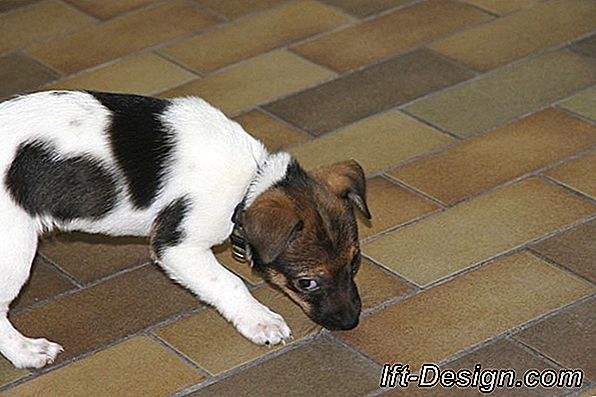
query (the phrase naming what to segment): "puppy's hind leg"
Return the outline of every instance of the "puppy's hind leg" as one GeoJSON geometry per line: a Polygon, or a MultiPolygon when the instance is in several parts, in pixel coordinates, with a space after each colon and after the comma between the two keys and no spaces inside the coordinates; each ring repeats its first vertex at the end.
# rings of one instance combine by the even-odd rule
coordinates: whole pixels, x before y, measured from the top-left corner
{"type": "Polygon", "coordinates": [[[15,299],[24,283],[28,280],[31,264],[34,258],[37,246],[37,232],[35,222],[25,213],[0,197],[0,353],[19,368],[40,368],[53,361],[62,348],[61,346],[45,339],[34,339],[23,336],[8,320],[7,315],[10,303],[15,299]]]}

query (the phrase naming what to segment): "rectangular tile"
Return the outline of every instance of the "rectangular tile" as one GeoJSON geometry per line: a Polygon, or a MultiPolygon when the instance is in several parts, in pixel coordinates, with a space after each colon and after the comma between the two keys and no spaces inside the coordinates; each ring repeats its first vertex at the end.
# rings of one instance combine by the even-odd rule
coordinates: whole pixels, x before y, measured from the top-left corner
{"type": "Polygon", "coordinates": [[[252,110],[233,119],[240,124],[250,134],[264,143],[267,148],[272,152],[284,149],[290,146],[305,142],[309,140],[308,135],[290,127],[286,124],[281,122],[259,110],[252,110]]]}
{"type": "Polygon", "coordinates": [[[211,72],[222,67],[298,40],[336,27],[351,21],[352,19],[336,11],[332,8],[313,1],[303,1],[286,4],[268,11],[262,12],[200,35],[164,48],[161,52],[190,68],[197,70],[204,73],[211,72]]]}
{"type": "Polygon", "coordinates": [[[507,14],[514,11],[527,7],[539,1],[540,0],[464,0],[466,3],[474,5],[489,11],[500,15],[507,14]]]}
{"type": "Polygon", "coordinates": [[[61,344],[65,350],[55,361],[59,363],[141,330],[175,315],[199,306],[199,301],[183,288],[175,284],[153,266],[147,266],[140,269],[126,273],[84,290],[64,297],[58,300],[27,312],[13,316],[13,323],[18,330],[31,337],[43,337],[61,344]]]}
{"type": "Polygon", "coordinates": [[[192,33],[198,32],[217,23],[216,19],[191,2],[180,0],[172,0],[120,18],[115,19],[94,27],[71,34],[51,42],[28,49],[28,53],[42,62],[66,74],[70,74],[105,62],[142,49],[153,46],[192,33]]]}
{"type": "Polygon", "coordinates": [[[558,264],[563,266],[595,283],[596,283],[596,220],[594,220],[543,241],[533,246],[532,249],[547,258],[558,264]]]}
{"type": "Polygon", "coordinates": [[[406,165],[388,173],[393,177],[448,204],[452,204],[485,191],[507,181],[544,167],[554,162],[562,160],[596,144],[596,127],[591,125],[560,111],[550,108],[490,132],[460,143],[438,153],[406,165]]]}
{"type": "Polygon", "coordinates": [[[439,209],[438,206],[395,184],[382,177],[375,177],[367,180],[367,203],[373,218],[369,221],[363,220],[362,216],[358,218],[359,238],[364,239],[380,233],[398,225],[411,221],[422,216],[427,215],[439,209]]]}
{"type": "Polygon", "coordinates": [[[593,87],[571,98],[560,103],[559,106],[560,106],[573,112],[590,119],[596,122],[596,87],[593,87]]]}
{"type": "Polygon", "coordinates": [[[428,97],[406,107],[407,111],[459,136],[467,136],[490,128],[522,115],[532,112],[561,98],[566,97],[596,82],[596,60],[580,56],[567,50],[545,53],[538,57],[526,60],[509,68],[503,69],[428,97]]]}
{"type": "Polygon", "coordinates": [[[571,49],[576,52],[586,56],[596,57],[596,34],[592,34],[592,35],[588,37],[576,42],[571,45],[571,49]]]}
{"type": "Polygon", "coordinates": [[[355,281],[361,298],[362,306],[362,310],[366,311],[391,299],[405,294],[411,292],[412,288],[407,284],[399,280],[368,260],[364,258],[359,270],[355,277],[355,281]]]}
{"type": "Polygon", "coordinates": [[[270,8],[283,2],[283,0],[228,0],[224,1],[218,0],[194,0],[203,6],[208,8],[211,10],[228,18],[233,19],[255,12],[270,8]]]}
{"type": "MultiPolygon", "coordinates": [[[[156,330],[155,334],[203,368],[212,374],[216,375],[254,360],[284,346],[280,344],[270,347],[257,345],[242,336],[235,328],[213,309],[208,309],[176,322],[163,328],[156,330]]],[[[274,311],[283,316],[291,329],[295,341],[321,329],[307,317],[298,306],[285,296],[269,287],[262,287],[252,292],[256,298],[274,311]]]]}
{"type": "Polygon", "coordinates": [[[146,337],[137,337],[35,379],[3,393],[5,397],[46,396],[80,396],[97,397],[109,395],[118,396],[133,396],[154,397],[171,395],[180,390],[205,380],[201,374],[157,343],[146,337]]]}
{"type": "Polygon", "coordinates": [[[19,53],[14,53],[0,58],[0,80],[2,83],[0,86],[0,100],[21,93],[27,92],[57,78],[58,74],[28,57],[19,53]]]}
{"type": "Polygon", "coordinates": [[[596,299],[589,301],[551,317],[519,333],[515,337],[535,349],[567,368],[581,368],[584,372],[584,376],[593,382],[596,378],[596,346],[594,342],[596,338],[596,299]]]}
{"type": "Polygon", "coordinates": [[[89,283],[101,278],[125,269],[151,262],[147,240],[128,237],[113,238],[97,235],[90,235],[79,233],[71,233],[58,235],[43,241],[39,249],[40,254],[64,271],[83,283],[89,283]]]}
{"type": "Polygon", "coordinates": [[[565,164],[553,168],[545,172],[544,174],[562,183],[571,188],[596,199],[596,181],[594,177],[596,174],[596,152],[592,151],[592,152],[584,155],[565,164]]]}
{"type": "Polygon", "coordinates": [[[323,2],[340,8],[348,13],[358,17],[364,17],[387,10],[391,8],[401,6],[413,1],[414,0],[369,0],[365,1],[359,0],[322,0],[323,2]]]}
{"type": "Polygon", "coordinates": [[[418,50],[304,91],[266,106],[267,110],[297,126],[316,134],[325,133],[363,118],[408,102],[419,97],[470,78],[472,73],[425,50],[418,50]]]}
{"type": "Polygon", "coordinates": [[[189,395],[189,397],[226,396],[246,397],[253,396],[277,396],[310,397],[314,395],[318,397],[359,397],[375,389],[378,381],[379,369],[366,360],[331,341],[326,339],[320,339],[311,343],[288,352],[263,363],[232,376],[189,395]]]}
{"type": "Polygon", "coordinates": [[[596,207],[542,180],[532,178],[500,189],[450,209],[409,227],[398,230],[364,246],[363,252],[385,266],[419,285],[424,286],[481,262],[488,260],[565,226],[596,213],[596,207]]]}
{"type": "Polygon", "coordinates": [[[477,23],[492,19],[489,15],[473,7],[450,0],[431,0],[413,5],[334,33],[326,35],[293,48],[292,50],[319,64],[323,64],[339,72],[343,72],[363,66],[415,47],[477,23]]]}
{"type": "Polygon", "coordinates": [[[149,95],[194,80],[197,76],[186,70],[152,53],[145,53],[118,61],[91,71],[85,72],[46,87],[53,89],[83,89],[100,91],[133,93],[141,95],[149,95]],[[137,79],[133,76],[143,76],[137,79]]]}
{"type": "Polygon", "coordinates": [[[350,159],[357,160],[367,174],[378,172],[394,164],[451,142],[451,138],[399,112],[390,111],[366,119],[348,126],[333,134],[321,137],[308,143],[292,148],[290,151],[306,169],[350,159]]]}
{"type": "Polygon", "coordinates": [[[461,62],[475,69],[484,71],[496,68],[528,55],[565,42],[586,33],[596,29],[596,4],[590,1],[578,0],[551,0],[496,20],[454,35],[430,45],[432,49],[461,62]]]}
{"type": "Polygon", "coordinates": [[[408,363],[413,371],[423,363],[435,362],[490,339],[504,332],[573,302],[593,292],[595,288],[553,267],[526,253],[518,253],[414,296],[366,317],[355,330],[337,333],[347,343],[380,363],[408,363]]]}
{"type": "Polygon", "coordinates": [[[142,7],[151,4],[152,0],[111,0],[107,1],[87,0],[67,0],[71,3],[83,11],[100,19],[109,19],[118,15],[126,13],[142,7]]]}
{"type": "Polygon", "coordinates": [[[0,53],[11,51],[36,42],[55,36],[76,31],[84,27],[96,24],[93,18],[60,1],[50,0],[51,1],[39,2],[26,7],[19,8],[12,12],[0,16],[0,36],[2,39],[0,42],[0,53]]]}
{"type": "Polygon", "coordinates": [[[203,79],[195,81],[165,92],[161,95],[168,97],[190,95],[199,95],[229,115],[248,109],[260,104],[305,88],[333,77],[332,73],[293,54],[283,51],[274,51],[251,59],[203,79]]]}

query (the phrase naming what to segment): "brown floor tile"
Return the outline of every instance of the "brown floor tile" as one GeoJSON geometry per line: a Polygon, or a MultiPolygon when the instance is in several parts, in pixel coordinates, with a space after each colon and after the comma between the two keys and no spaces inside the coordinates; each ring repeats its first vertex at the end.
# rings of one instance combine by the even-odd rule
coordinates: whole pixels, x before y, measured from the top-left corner
{"type": "Polygon", "coordinates": [[[258,56],[205,78],[176,88],[160,94],[167,97],[190,95],[199,95],[229,115],[248,109],[260,104],[305,88],[333,77],[333,73],[299,57],[291,53],[283,51],[276,51],[258,56]]]}
{"type": "Polygon", "coordinates": [[[12,50],[46,39],[50,37],[75,31],[87,26],[95,24],[95,20],[91,17],[60,1],[54,0],[39,2],[26,7],[19,8],[14,11],[0,16],[0,49],[0,53],[12,50]]]}
{"type": "Polygon", "coordinates": [[[363,247],[363,252],[385,266],[419,285],[424,286],[479,263],[490,259],[563,227],[596,213],[595,206],[541,180],[533,178],[500,189],[465,203],[410,226],[389,234],[363,247]]]}
{"type": "Polygon", "coordinates": [[[190,68],[203,72],[211,72],[222,67],[276,48],[312,35],[329,30],[352,21],[352,19],[323,4],[312,1],[301,1],[286,4],[224,26],[206,33],[175,44],[160,50],[165,54],[190,68]]]}
{"type": "Polygon", "coordinates": [[[248,14],[266,9],[282,3],[284,0],[228,0],[224,1],[218,0],[195,0],[200,4],[227,18],[234,19],[248,14]]]}
{"type": "Polygon", "coordinates": [[[249,264],[240,262],[233,258],[229,239],[223,244],[212,249],[218,261],[227,268],[251,284],[255,286],[264,282],[260,277],[253,273],[249,264]]]}
{"type": "Polygon", "coordinates": [[[363,221],[361,217],[359,219],[359,236],[361,240],[382,232],[399,225],[413,220],[422,216],[427,215],[439,209],[438,206],[395,184],[381,177],[375,177],[367,181],[367,200],[368,206],[373,217],[371,221],[363,221]]]}
{"type": "Polygon", "coordinates": [[[591,387],[580,394],[578,397],[595,397],[596,395],[596,387],[591,387]]]}
{"type": "Polygon", "coordinates": [[[466,27],[490,19],[489,15],[473,7],[450,0],[432,0],[425,2],[419,3],[380,17],[297,46],[294,51],[317,63],[326,65],[335,70],[342,72],[363,66],[415,47],[466,27]]]}
{"type": "Polygon", "coordinates": [[[18,329],[26,335],[34,337],[45,337],[62,345],[65,351],[58,356],[57,362],[61,362],[141,330],[184,311],[197,307],[200,303],[193,295],[171,281],[155,267],[148,266],[116,277],[105,282],[19,315],[13,316],[13,322],[18,329]]]}
{"type": "Polygon", "coordinates": [[[590,119],[596,122],[596,87],[587,90],[586,91],[560,103],[559,106],[569,110],[582,116],[590,119]]]}
{"type": "Polygon", "coordinates": [[[368,174],[378,172],[394,164],[449,143],[452,139],[404,114],[392,110],[355,123],[333,134],[321,137],[308,143],[292,148],[290,151],[306,169],[311,169],[316,167],[350,159],[356,159],[368,174]]]}
{"type": "Polygon", "coordinates": [[[467,3],[477,6],[486,10],[500,15],[507,14],[514,11],[527,7],[539,1],[540,0],[463,0],[467,3]]]}
{"type": "Polygon", "coordinates": [[[0,1],[0,12],[5,12],[13,10],[38,2],[40,0],[2,0],[4,1],[0,1]]]}
{"type": "Polygon", "coordinates": [[[32,60],[28,57],[18,53],[14,53],[0,58],[0,80],[2,83],[0,86],[0,100],[19,93],[24,93],[40,86],[59,77],[56,73],[32,60]]]}
{"type": "Polygon", "coordinates": [[[594,342],[596,338],[596,300],[592,300],[549,318],[519,333],[515,337],[530,346],[567,368],[581,368],[584,372],[585,377],[592,381],[596,380],[596,346],[594,342]]]}
{"type": "Polygon", "coordinates": [[[122,270],[150,262],[148,245],[144,239],[123,237],[119,238],[112,238],[96,235],[88,235],[80,233],[72,233],[70,234],[62,234],[46,240],[41,245],[39,251],[47,259],[83,283],[88,283],[122,270]]]}
{"type": "Polygon", "coordinates": [[[30,374],[28,371],[20,369],[16,369],[10,362],[1,356],[0,357],[0,387],[24,377],[30,374]]]}
{"type": "Polygon", "coordinates": [[[430,48],[458,61],[462,62],[475,69],[484,71],[496,68],[528,55],[565,42],[586,33],[596,29],[596,4],[590,1],[578,0],[551,0],[522,11],[500,18],[492,22],[459,33],[431,45],[430,48]]]}
{"type": "Polygon", "coordinates": [[[436,362],[577,300],[593,292],[595,288],[550,266],[528,253],[518,253],[414,296],[366,317],[356,329],[337,333],[344,341],[380,363],[398,363],[408,364],[412,370],[418,369],[422,363],[436,362]]]}
{"type": "Polygon", "coordinates": [[[393,177],[448,204],[453,204],[463,199],[480,193],[512,179],[541,168],[586,149],[596,144],[596,127],[571,116],[564,112],[551,108],[474,138],[457,144],[443,151],[401,167],[389,173],[393,177]]]}
{"type": "Polygon", "coordinates": [[[541,242],[531,248],[535,251],[558,264],[563,266],[584,277],[596,284],[596,219],[541,242]]]}
{"type": "Polygon", "coordinates": [[[583,55],[594,57],[596,57],[596,33],[590,36],[571,45],[571,49],[583,55]]]}
{"type": "MultiPolygon", "coordinates": [[[[507,370],[514,370],[519,381],[527,370],[536,369],[541,371],[548,368],[558,371],[559,368],[551,366],[545,361],[540,359],[508,340],[500,340],[460,358],[441,367],[441,369],[451,369],[458,371],[463,369],[472,370],[476,364],[480,364],[482,369],[507,370]]],[[[397,390],[381,395],[385,397],[396,396],[419,397],[444,396],[467,397],[487,395],[480,391],[478,387],[459,388],[457,387],[445,388],[438,386],[431,388],[420,388],[415,385],[410,385],[407,389],[397,390]]],[[[532,388],[526,387],[514,388],[496,388],[488,395],[497,397],[528,397],[561,396],[574,389],[557,388],[559,387],[547,388],[538,387],[532,388]]],[[[485,391],[490,390],[484,387],[485,391]]]]}
{"type": "Polygon", "coordinates": [[[355,278],[356,283],[358,288],[362,303],[362,310],[365,311],[370,309],[393,298],[403,295],[411,291],[411,288],[407,284],[388,274],[367,259],[363,259],[360,269],[355,278]]]}
{"type": "Polygon", "coordinates": [[[596,61],[576,54],[567,50],[548,53],[522,62],[511,67],[481,77],[475,80],[426,98],[406,107],[407,111],[459,136],[467,136],[490,128],[519,116],[532,112],[561,98],[567,97],[596,82],[596,61]]]}
{"type": "Polygon", "coordinates": [[[186,70],[152,53],[146,53],[128,58],[88,72],[84,72],[75,76],[46,87],[53,89],[83,89],[100,91],[133,93],[141,95],[149,95],[194,80],[197,76],[186,70]]]}
{"type": "Polygon", "coordinates": [[[390,108],[406,103],[416,98],[472,77],[470,72],[425,50],[419,50],[390,60],[299,93],[266,106],[267,110],[292,123],[316,134],[321,134],[390,108]]]}
{"type": "Polygon", "coordinates": [[[15,309],[21,309],[39,301],[47,299],[64,292],[77,288],[74,284],[71,283],[68,279],[49,267],[37,256],[33,263],[31,274],[27,283],[20,292],[18,299],[14,301],[11,307],[15,309]]]}
{"type": "Polygon", "coordinates": [[[359,0],[321,0],[328,4],[333,5],[342,9],[348,13],[358,17],[364,17],[387,10],[391,8],[401,6],[413,1],[414,0],[369,0],[365,1],[359,0]]]}
{"type": "Polygon", "coordinates": [[[268,150],[272,152],[284,149],[295,144],[306,142],[309,138],[306,134],[294,129],[270,116],[258,110],[253,110],[235,118],[236,121],[250,134],[264,143],[268,150]]]}
{"type": "MultiPolygon", "coordinates": [[[[256,345],[245,338],[229,323],[213,309],[209,309],[155,331],[158,336],[212,374],[216,375],[251,361],[283,347],[283,345],[278,345],[271,347],[256,345]]],[[[319,327],[308,318],[297,305],[280,293],[268,287],[263,287],[253,291],[254,296],[264,304],[284,317],[292,331],[295,341],[319,330],[319,327]]]]}
{"type": "Polygon", "coordinates": [[[592,198],[596,199],[596,181],[594,177],[596,174],[596,153],[594,151],[569,162],[551,169],[545,172],[545,175],[555,179],[560,182],[573,189],[592,197],[592,198]]]}
{"type": "Polygon", "coordinates": [[[376,387],[379,373],[378,369],[367,361],[333,342],[326,339],[320,339],[309,344],[288,352],[238,374],[189,395],[189,397],[204,397],[211,396],[224,397],[228,396],[241,397],[264,396],[311,397],[362,396],[376,387]]]}
{"type": "Polygon", "coordinates": [[[107,1],[87,0],[66,0],[78,8],[87,13],[101,19],[108,19],[113,17],[139,8],[149,4],[154,0],[111,0],[107,1]]]}
{"type": "Polygon", "coordinates": [[[181,0],[172,0],[124,17],[115,19],[95,27],[71,34],[51,42],[31,48],[27,51],[37,59],[67,74],[79,71],[125,55],[129,53],[199,31],[215,24],[217,19],[199,8],[196,4],[181,0]]]}
{"type": "Polygon", "coordinates": [[[45,375],[5,392],[3,396],[9,397],[58,396],[65,397],[84,396],[88,397],[121,396],[139,396],[148,397],[166,396],[205,380],[202,375],[177,357],[155,342],[146,337],[137,337],[45,375]]]}

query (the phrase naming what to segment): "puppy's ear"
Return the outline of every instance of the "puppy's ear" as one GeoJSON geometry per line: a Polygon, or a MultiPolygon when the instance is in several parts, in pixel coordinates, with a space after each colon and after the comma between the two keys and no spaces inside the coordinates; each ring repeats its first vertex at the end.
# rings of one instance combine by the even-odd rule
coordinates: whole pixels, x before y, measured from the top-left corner
{"type": "Polygon", "coordinates": [[[262,194],[243,214],[242,221],[245,234],[248,241],[254,248],[262,261],[266,264],[273,262],[284,251],[296,232],[302,228],[303,222],[298,216],[292,203],[288,196],[281,191],[273,190],[262,194]]]}
{"type": "Polygon", "coordinates": [[[317,168],[310,173],[318,181],[328,188],[332,192],[339,197],[347,200],[358,208],[367,219],[371,219],[371,215],[366,202],[366,181],[363,169],[355,160],[341,162],[330,165],[317,168]]]}

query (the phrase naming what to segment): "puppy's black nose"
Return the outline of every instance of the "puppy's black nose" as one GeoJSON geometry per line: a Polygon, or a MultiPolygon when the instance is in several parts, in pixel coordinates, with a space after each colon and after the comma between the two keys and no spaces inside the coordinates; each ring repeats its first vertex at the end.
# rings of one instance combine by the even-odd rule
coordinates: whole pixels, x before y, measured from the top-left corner
{"type": "Polygon", "coordinates": [[[349,330],[354,328],[358,325],[359,321],[359,312],[355,313],[337,312],[328,317],[324,325],[326,329],[335,330],[349,330]]]}

